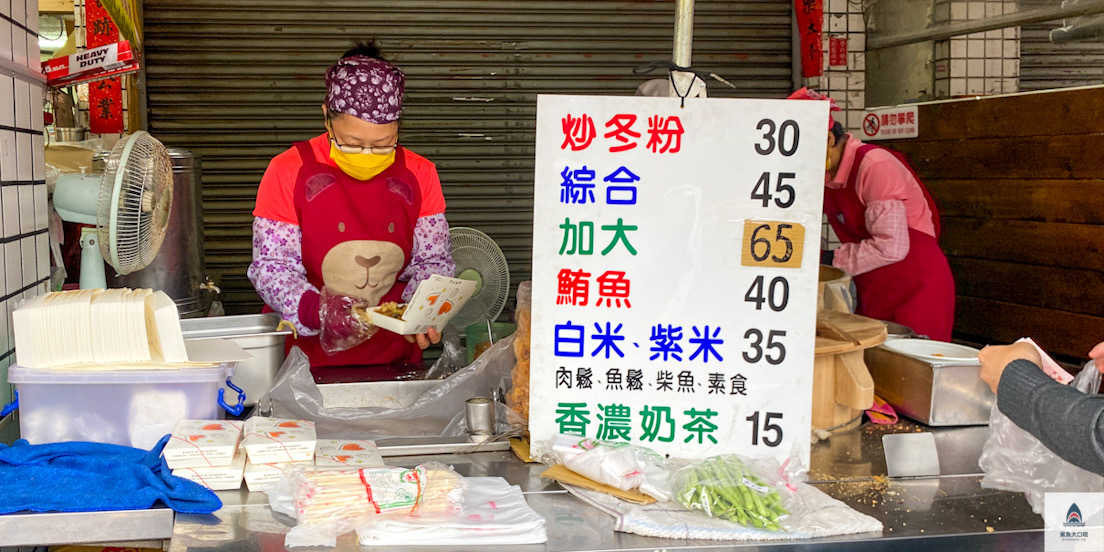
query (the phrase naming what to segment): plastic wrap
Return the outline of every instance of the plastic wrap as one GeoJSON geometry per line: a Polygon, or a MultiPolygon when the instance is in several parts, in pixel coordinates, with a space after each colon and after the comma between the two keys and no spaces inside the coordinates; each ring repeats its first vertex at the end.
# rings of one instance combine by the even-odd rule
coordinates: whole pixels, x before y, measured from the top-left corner
{"type": "MultiPolygon", "coordinates": [[[[494,397],[497,390],[506,388],[510,369],[514,362],[512,336],[500,340],[472,364],[442,380],[407,407],[398,409],[380,407],[342,408],[326,407],[310,370],[309,361],[304,353],[296,347],[291,350],[276,377],[272,389],[258,401],[258,410],[274,417],[314,420],[318,437],[328,439],[382,439],[393,437],[466,436],[465,401],[473,397],[494,397]]],[[[505,419],[506,405],[496,402],[496,414],[499,421],[505,419]]]]}
{"type": "Polygon", "coordinates": [[[506,400],[509,407],[509,420],[512,425],[528,426],[531,319],[531,281],[526,281],[519,284],[517,291],[516,330],[514,334],[513,350],[516,361],[511,373],[512,386],[506,396],[506,400]]]}
{"type": "Polygon", "coordinates": [[[333,354],[353,348],[370,339],[379,329],[374,326],[363,321],[353,314],[353,307],[364,307],[368,306],[365,300],[332,292],[328,287],[323,287],[320,294],[319,315],[321,324],[320,343],[326,353],[333,354]]]}
{"type": "MultiPolygon", "coordinates": [[[[982,487],[1024,493],[1034,512],[1041,515],[1044,507],[1044,494],[1048,492],[1104,492],[1104,477],[1084,470],[1064,460],[1052,452],[1034,436],[1018,426],[1002,413],[994,401],[990,419],[990,434],[978,462],[985,474],[981,481],[982,487]]],[[[1070,384],[1085,394],[1095,394],[1100,386],[1102,374],[1096,369],[1093,361],[1089,361],[1070,384]]]]}
{"type": "Polygon", "coordinates": [[[457,518],[462,505],[463,479],[449,467],[437,462],[428,462],[413,468],[384,467],[353,470],[318,470],[311,467],[293,468],[286,471],[283,479],[287,482],[276,485],[270,500],[274,511],[288,511],[287,492],[294,498],[294,513],[298,524],[287,534],[285,545],[289,547],[316,546],[335,546],[337,537],[377,517],[413,517],[431,521],[457,518]]]}

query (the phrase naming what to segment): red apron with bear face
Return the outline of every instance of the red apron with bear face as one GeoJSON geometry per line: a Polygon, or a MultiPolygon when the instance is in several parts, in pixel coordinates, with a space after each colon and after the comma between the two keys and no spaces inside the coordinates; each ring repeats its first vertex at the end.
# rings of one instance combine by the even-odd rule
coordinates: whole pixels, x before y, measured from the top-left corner
{"type": "MultiPolygon", "coordinates": [[[[406,284],[396,280],[410,262],[415,225],[420,211],[421,195],[417,178],[407,167],[403,148],[397,148],[394,164],[367,181],[356,180],[337,168],[319,162],[309,141],[294,144],[304,162],[296,177],[293,199],[302,236],[302,260],[309,282],[320,290],[325,286],[334,292],[364,299],[372,306],[391,301],[399,303],[406,284]]],[[[299,346],[308,356],[312,367],[386,365],[401,363],[421,363],[421,349],[399,335],[380,329],[372,338],[351,349],[330,355],[321,348],[318,336],[289,338],[287,346],[299,346]]]]}

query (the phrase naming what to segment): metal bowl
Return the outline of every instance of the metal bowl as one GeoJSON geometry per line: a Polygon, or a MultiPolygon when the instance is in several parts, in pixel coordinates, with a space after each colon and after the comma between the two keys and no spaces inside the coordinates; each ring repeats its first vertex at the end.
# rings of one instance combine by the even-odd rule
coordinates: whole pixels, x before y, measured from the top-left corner
{"type": "Polygon", "coordinates": [[[886,326],[888,335],[887,334],[887,339],[907,338],[913,338],[918,336],[910,327],[901,324],[889,321],[880,321],[886,326]]]}
{"type": "Polygon", "coordinates": [[[84,141],[86,134],[86,130],[81,127],[59,127],[55,129],[55,137],[58,142],[75,142],[84,141]]]}

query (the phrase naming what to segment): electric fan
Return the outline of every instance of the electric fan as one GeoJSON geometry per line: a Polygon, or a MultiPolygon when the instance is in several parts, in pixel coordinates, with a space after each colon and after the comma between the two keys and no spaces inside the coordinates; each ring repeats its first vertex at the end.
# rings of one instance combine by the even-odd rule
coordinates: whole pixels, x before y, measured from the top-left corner
{"type": "Polygon", "coordinates": [[[457,227],[450,229],[452,256],[456,266],[456,278],[475,281],[477,285],[473,295],[451,322],[462,332],[471,324],[492,321],[498,317],[506,303],[509,291],[509,272],[505,256],[497,245],[489,236],[473,228],[457,227]]]}
{"type": "Polygon", "coordinates": [[[140,270],[151,263],[159,250],[168,226],[172,199],[173,177],[169,156],[163,144],[145,131],[139,131],[117,142],[105,161],[105,171],[100,175],[62,175],[53,194],[55,208],[63,220],[97,225],[97,228],[84,228],[81,233],[82,250],[80,284],[82,289],[107,287],[103,263],[105,259],[121,275],[140,270]]]}

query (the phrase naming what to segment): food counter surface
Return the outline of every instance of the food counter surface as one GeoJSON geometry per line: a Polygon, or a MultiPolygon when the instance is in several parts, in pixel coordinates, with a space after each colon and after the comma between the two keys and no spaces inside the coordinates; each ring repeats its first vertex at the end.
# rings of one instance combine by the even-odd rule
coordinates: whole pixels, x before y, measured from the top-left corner
{"type": "MultiPolygon", "coordinates": [[[[1031,551],[1043,549],[1043,518],[1033,513],[1022,494],[982,489],[976,461],[988,429],[984,427],[935,429],[904,422],[891,426],[866,426],[834,436],[813,446],[809,481],[830,495],[884,522],[884,532],[801,541],[768,543],[664,539],[616,532],[614,518],[581,502],[553,482],[539,478],[544,465],[523,463],[510,452],[481,452],[468,454],[389,458],[389,464],[411,466],[431,460],[447,463],[464,476],[500,476],[522,488],[531,507],[547,520],[548,542],[542,545],[509,546],[511,550],[583,551],[708,549],[713,550],[879,550],[892,548],[896,552],[916,550],[1031,551]],[[939,453],[940,476],[924,478],[888,479],[881,437],[888,433],[933,432],[939,453]]],[[[226,506],[214,515],[177,515],[169,551],[240,552],[283,550],[283,537],[295,520],[270,511],[264,493],[219,492],[226,506]]],[[[353,533],[342,535],[335,550],[343,551],[373,548],[357,545],[353,533]]],[[[405,550],[443,550],[449,547],[401,547],[405,550]]]]}

